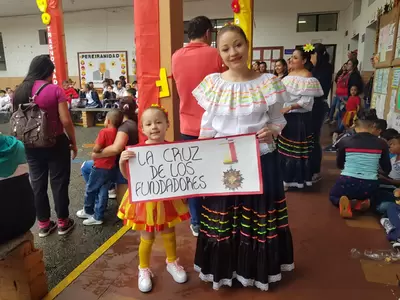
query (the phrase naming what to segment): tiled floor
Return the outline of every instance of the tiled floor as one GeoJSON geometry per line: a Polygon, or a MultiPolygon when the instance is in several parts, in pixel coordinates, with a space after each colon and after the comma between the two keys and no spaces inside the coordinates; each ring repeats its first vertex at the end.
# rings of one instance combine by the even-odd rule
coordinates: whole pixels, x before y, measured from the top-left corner
{"type": "Polygon", "coordinates": [[[293,300],[332,299],[348,300],[352,299],[373,300],[400,299],[400,289],[396,285],[396,271],[400,276],[400,264],[387,266],[386,264],[350,258],[350,251],[353,247],[362,250],[369,249],[389,249],[383,230],[379,230],[379,221],[372,216],[362,218],[357,222],[349,223],[339,217],[338,210],[331,205],[327,197],[330,187],[339,173],[335,168],[334,154],[326,154],[324,160],[325,179],[310,190],[302,192],[288,192],[288,201],[290,216],[290,224],[294,240],[296,269],[293,273],[283,275],[283,281],[266,293],[253,288],[223,288],[219,291],[213,291],[210,284],[202,283],[193,270],[193,262],[196,240],[191,236],[187,223],[177,226],[178,253],[184,266],[189,273],[189,281],[182,285],[175,284],[165,269],[165,256],[160,239],[154,245],[152,259],[152,269],[155,275],[152,293],[142,295],[137,288],[137,256],[139,237],[137,233],[129,232],[124,236],[58,296],[56,300],[129,299],[145,300],[222,299],[265,299],[272,300],[289,299],[293,300]]]}

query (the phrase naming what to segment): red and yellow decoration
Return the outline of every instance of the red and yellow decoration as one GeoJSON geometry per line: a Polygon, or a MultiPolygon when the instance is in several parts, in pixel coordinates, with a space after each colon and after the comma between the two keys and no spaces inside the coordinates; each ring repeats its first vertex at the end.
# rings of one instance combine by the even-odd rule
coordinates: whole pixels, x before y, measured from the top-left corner
{"type": "Polygon", "coordinates": [[[240,7],[239,0],[232,0],[232,2],[231,6],[234,13],[237,14],[240,12],[240,7]]]}
{"type": "Polygon", "coordinates": [[[65,38],[63,16],[62,5],[61,0],[36,0],[37,6],[40,12],[42,12],[41,18],[43,24],[47,26],[48,39],[48,43],[50,58],[55,66],[55,71],[53,75],[53,83],[62,86],[62,82],[68,79],[68,71],[66,57],[65,42],[65,38]]]}
{"type": "Polygon", "coordinates": [[[305,52],[312,52],[316,49],[315,48],[312,44],[309,43],[303,46],[304,53],[305,52]]]}
{"type": "Polygon", "coordinates": [[[245,33],[250,45],[249,50],[249,59],[248,63],[250,68],[252,63],[253,45],[253,16],[254,0],[232,0],[231,6],[234,13],[234,21],[235,25],[240,26],[245,33]]]}
{"type": "Polygon", "coordinates": [[[170,92],[168,82],[167,76],[167,72],[165,68],[162,68],[161,67],[159,77],[160,75],[160,79],[156,81],[156,86],[160,88],[159,94],[159,98],[163,98],[168,97],[170,96],[170,92]]]}

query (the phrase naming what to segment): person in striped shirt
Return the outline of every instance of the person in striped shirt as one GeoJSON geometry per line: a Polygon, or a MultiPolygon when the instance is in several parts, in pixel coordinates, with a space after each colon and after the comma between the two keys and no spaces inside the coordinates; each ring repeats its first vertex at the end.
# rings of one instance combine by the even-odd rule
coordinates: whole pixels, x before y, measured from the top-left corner
{"type": "Polygon", "coordinates": [[[339,206],[340,214],[343,218],[351,218],[353,215],[353,211],[365,211],[369,209],[370,205],[370,200],[375,194],[379,188],[378,173],[380,167],[384,173],[388,173],[392,170],[387,142],[372,134],[374,127],[375,115],[373,111],[359,111],[355,125],[356,134],[342,138],[337,146],[337,167],[343,171],[330,192],[330,200],[335,206],[339,206]]]}

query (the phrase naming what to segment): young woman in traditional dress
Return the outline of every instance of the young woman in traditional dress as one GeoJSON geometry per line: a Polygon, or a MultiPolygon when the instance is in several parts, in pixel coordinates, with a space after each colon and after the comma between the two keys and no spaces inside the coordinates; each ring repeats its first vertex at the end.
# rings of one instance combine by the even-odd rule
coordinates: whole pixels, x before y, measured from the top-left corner
{"type": "Polygon", "coordinates": [[[307,45],[303,48],[298,48],[294,51],[291,62],[292,70],[282,81],[286,88],[289,97],[285,103],[282,112],[286,118],[287,124],[279,137],[279,151],[281,158],[281,168],[283,172],[283,177],[285,189],[290,188],[302,188],[312,185],[312,179],[311,156],[313,149],[314,139],[313,135],[312,110],[314,102],[314,97],[319,97],[324,94],[321,86],[318,80],[314,78],[306,67],[311,65],[310,58],[315,46],[307,45]]]}
{"type": "Polygon", "coordinates": [[[200,138],[210,138],[252,133],[257,134],[260,144],[261,164],[264,192],[260,195],[206,197],[202,203],[200,233],[198,239],[195,260],[195,270],[200,273],[201,280],[213,283],[213,288],[218,289],[224,285],[231,286],[234,278],[244,286],[255,286],[264,291],[268,290],[269,284],[281,280],[281,272],[294,270],[292,238],[288,223],[288,215],[278,153],[273,139],[285,125],[286,121],[281,112],[286,96],[285,88],[276,76],[266,73],[260,74],[249,69],[247,64],[249,45],[243,30],[239,26],[229,25],[220,30],[218,37],[218,47],[225,65],[229,68],[227,72],[208,75],[193,93],[198,102],[205,110],[201,124],[200,138]]]}

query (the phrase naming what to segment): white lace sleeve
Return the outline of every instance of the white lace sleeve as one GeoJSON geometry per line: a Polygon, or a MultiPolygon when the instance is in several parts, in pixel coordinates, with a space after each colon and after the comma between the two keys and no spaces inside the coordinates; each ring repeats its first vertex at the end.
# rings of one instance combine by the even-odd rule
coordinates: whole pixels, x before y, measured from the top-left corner
{"type": "Polygon", "coordinates": [[[214,117],[213,114],[210,113],[206,111],[203,114],[201,122],[200,133],[200,137],[203,138],[214,138],[217,132],[212,126],[212,122],[214,117]]]}

